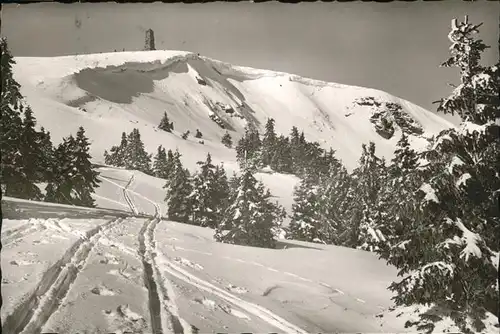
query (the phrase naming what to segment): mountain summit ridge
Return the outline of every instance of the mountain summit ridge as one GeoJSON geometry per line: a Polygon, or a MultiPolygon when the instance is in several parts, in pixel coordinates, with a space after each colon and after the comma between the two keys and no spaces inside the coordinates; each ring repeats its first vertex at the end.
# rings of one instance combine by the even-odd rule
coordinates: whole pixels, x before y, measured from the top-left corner
{"type": "Polygon", "coordinates": [[[56,142],[69,131],[76,132],[78,125],[84,125],[93,141],[91,151],[96,162],[103,162],[103,152],[118,141],[121,133],[139,127],[148,151],[153,152],[159,144],[186,152],[187,165],[194,167],[199,154],[188,157],[193,149],[211,153],[216,162],[227,162],[230,169],[237,169],[234,151],[226,148],[219,142],[227,130],[236,141],[243,135],[245,126],[253,126],[262,131],[267,118],[276,119],[276,132],[288,135],[293,125],[303,130],[308,140],[317,141],[325,148],[332,147],[348,169],[356,168],[362,145],[372,141],[376,144],[378,154],[389,160],[403,131],[409,135],[411,144],[419,151],[428,144],[428,138],[453,125],[444,119],[410,102],[379,90],[306,78],[293,74],[233,65],[185,51],[138,51],[54,57],[49,58],[17,57],[14,73],[28,102],[32,106],[39,123],[51,132],[56,142]],[[165,110],[176,128],[172,133],[160,132],[157,127],[165,110]],[[188,130],[193,133],[199,128],[204,134],[204,145],[193,139],[182,140],[180,134],[188,130]]]}

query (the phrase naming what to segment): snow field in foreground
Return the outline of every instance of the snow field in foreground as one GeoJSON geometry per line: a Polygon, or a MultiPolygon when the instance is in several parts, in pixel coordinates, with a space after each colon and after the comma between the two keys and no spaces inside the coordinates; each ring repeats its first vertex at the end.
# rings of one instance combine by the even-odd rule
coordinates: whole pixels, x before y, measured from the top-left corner
{"type": "MultiPolygon", "coordinates": [[[[292,241],[278,241],[278,249],[265,249],[216,243],[211,229],[150,218],[120,218],[116,219],[51,219],[5,220],[2,241],[4,245],[2,256],[4,279],[2,283],[4,302],[2,317],[4,329],[11,332],[29,333],[34,331],[107,333],[112,332],[199,332],[280,332],[295,333],[318,332],[413,332],[404,328],[404,322],[415,317],[415,308],[402,308],[390,311],[392,304],[387,286],[396,279],[396,271],[371,253],[340,247],[292,241]]],[[[438,327],[438,331],[453,330],[453,326],[445,320],[438,327]]],[[[491,319],[487,333],[494,329],[495,319],[491,319]]]]}
{"type": "Polygon", "coordinates": [[[5,329],[5,319],[10,312],[28,301],[29,297],[43,277],[53,266],[58,264],[58,260],[62,258],[71,246],[83,238],[87,232],[108,221],[103,219],[34,219],[18,220],[4,219],[2,229],[2,272],[3,278],[1,286],[3,299],[2,314],[2,321],[5,329]]]}
{"type": "Polygon", "coordinates": [[[144,274],[137,250],[139,246],[138,235],[143,225],[144,219],[128,219],[103,232],[99,240],[89,253],[85,266],[79,274],[64,301],[43,328],[43,332],[78,332],[99,333],[124,331],[143,332],[151,332],[148,304],[148,295],[147,290],[144,286],[144,274]]]}
{"type": "MultiPolygon", "coordinates": [[[[377,329],[372,316],[388,303],[383,289],[370,295],[364,292],[351,293],[345,279],[331,279],[320,270],[313,271],[311,257],[318,258],[318,252],[325,252],[325,258],[331,257],[323,245],[317,249],[291,244],[285,249],[271,250],[218,244],[212,240],[212,230],[165,221],[126,218],[115,220],[53,220],[7,221],[3,239],[6,245],[2,256],[6,280],[2,285],[6,302],[3,314],[6,329],[24,328],[26,333],[36,329],[45,332],[60,332],[75,331],[99,333],[129,330],[147,332],[153,328],[155,314],[161,327],[171,330],[180,325],[186,333],[194,331],[232,331],[271,332],[282,331],[300,333],[313,331],[356,330],[372,331],[377,329]],[[298,267],[293,265],[299,255],[311,267],[298,267]],[[34,258],[46,264],[42,265],[29,262],[34,258]],[[54,265],[59,259],[60,271],[54,270],[54,265]],[[30,230],[29,226],[39,226],[44,228],[30,230]],[[16,320],[7,316],[15,312],[16,320]]],[[[387,281],[384,267],[376,264],[372,268],[381,271],[380,281],[387,281]]],[[[364,253],[360,253],[362,261],[375,261],[364,253]]]]}

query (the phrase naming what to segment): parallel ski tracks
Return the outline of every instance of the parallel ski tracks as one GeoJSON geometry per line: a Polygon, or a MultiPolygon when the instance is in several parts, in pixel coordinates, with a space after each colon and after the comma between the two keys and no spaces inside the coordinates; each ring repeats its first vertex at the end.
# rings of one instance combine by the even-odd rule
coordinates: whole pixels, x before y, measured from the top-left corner
{"type": "Polygon", "coordinates": [[[174,303],[168,295],[168,290],[164,283],[165,279],[160,271],[160,267],[157,261],[157,257],[166,265],[161,268],[163,271],[187,283],[216,296],[256,316],[267,323],[288,333],[305,334],[306,331],[280,317],[269,310],[259,305],[248,302],[229,293],[187,272],[171,263],[161,251],[157,247],[154,235],[157,224],[161,221],[160,207],[155,202],[155,218],[146,221],[143,226],[139,234],[140,252],[143,263],[145,284],[148,289],[152,331],[155,334],[165,333],[165,331],[172,333],[191,333],[191,328],[179,316],[174,303]]]}
{"type": "Polygon", "coordinates": [[[44,274],[34,292],[7,317],[3,325],[3,330],[7,333],[41,333],[43,327],[52,315],[56,311],[67,294],[71,286],[84,266],[90,252],[103,234],[103,232],[122,222],[124,218],[116,218],[94,228],[86,233],[64,254],[62,258],[50,267],[44,274]]]}
{"type": "Polygon", "coordinates": [[[155,207],[155,218],[146,220],[139,234],[139,252],[142,260],[144,271],[144,281],[145,285],[148,290],[150,317],[151,315],[151,325],[153,334],[168,333],[182,334],[186,332],[184,324],[179,317],[171,299],[168,294],[168,290],[165,286],[162,279],[155,259],[156,255],[155,251],[156,247],[154,239],[154,231],[157,225],[160,221],[160,209],[158,204],[154,203],[155,207]]]}

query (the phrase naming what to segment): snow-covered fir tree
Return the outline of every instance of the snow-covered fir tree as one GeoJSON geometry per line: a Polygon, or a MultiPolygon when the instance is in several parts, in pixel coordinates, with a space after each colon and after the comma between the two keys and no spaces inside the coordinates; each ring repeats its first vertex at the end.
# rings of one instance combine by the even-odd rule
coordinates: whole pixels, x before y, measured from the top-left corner
{"type": "Polygon", "coordinates": [[[124,155],[124,164],[125,168],[137,170],[147,174],[152,174],[151,169],[151,155],[146,151],[144,147],[144,143],[142,142],[140,133],[138,129],[133,129],[133,131],[128,135],[127,140],[127,144],[124,155]]]}
{"type": "Polygon", "coordinates": [[[292,212],[291,221],[288,228],[288,236],[292,239],[311,242],[323,243],[327,243],[326,237],[324,231],[324,226],[323,211],[319,201],[318,190],[318,184],[311,178],[303,178],[294,191],[294,203],[292,206],[292,212]]]}
{"type": "Polygon", "coordinates": [[[291,130],[290,137],[290,146],[291,154],[292,158],[293,172],[297,175],[303,171],[305,143],[305,138],[302,132],[302,137],[299,132],[298,128],[294,126],[291,130]]]}
{"type": "Polygon", "coordinates": [[[67,204],[90,207],[95,207],[94,200],[91,196],[95,189],[101,181],[97,178],[99,174],[92,166],[90,159],[89,149],[90,145],[84,131],[83,127],[79,127],[76,138],[71,135],[63,139],[63,143],[59,145],[55,152],[55,156],[58,162],[54,179],[49,182],[46,189],[46,201],[67,204]]]}
{"type": "Polygon", "coordinates": [[[328,166],[323,166],[324,159],[320,158],[324,155],[324,150],[320,146],[319,142],[306,142],[301,145],[303,149],[302,154],[303,154],[301,168],[299,168],[297,175],[301,177],[312,176],[319,177],[322,173],[318,172],[328,170],[328,166]]]}
{"type": "Polygon", "coordinates": [[[271,163],[276,154],[275,151],[276,151],[277,137],[275,130],[275,121],[273,118],[269,118],[266,123],[265,127],[265,131],[263,135],[262,141],[261,162],[263,166],[267,166],[271,165],[271,163]]]}
{"type": "Polygon", "coordinates": [[[50,132],[47,132],[42,126],[39,134],[40,138],[41,160],[38,162],[41,168],[40,173],[41,173],[40,180],[46,181],[51,180],[54,176],[54,168],[55,170],[54,164],[58,163],[55,161],[54,151],[55,149],[51,140],[50,132]]]}
{"type": "Polygon", "coordinates": [[[411,147],[407,135],[403,133],[397,144],[394,156],[388,169],[387,183],[381,189],[379,196],[379,202],[386,205],[383,219],[374,222],[373,228],[379,233],[379,238],[373,244],[377,246],[379,254],[387,254],[393,247],[398,246],[404,247],[404,243],[400,240],[400,236],[404,234],[404,230],[406,226],[410,226],[418,214],[418,196],[417,194],[422,183],[422,175],[419,169],[419,159],[418,155],[411,147]]]}
{"type": "Polygon", "coordinates": [[[222,218],[230,202],[230,196],[231,192],[228,178],[223,164],[221,164],[216,166],[215,171],[215,195],[214,193],[215,207],[217,208],[216,217],[217,225],[222,218]]]}
{"type": "Polygon", "coordinates": [[[346,246],[350,246],[352,234],[351,227],[351,211],[354,193],[354,184],[351,176],[339,160],[336,160],[330,164],[329,172],[320,179],[317,192],[319,207],[322,213],[321,217],[324,227],[325,240],[330,244],[346,246]]]}
{"type": "Polygon", "coordinates": [[[157,149],[157,153],[154,158],[153,165],[153,172],[155,177],[166,179],[168,176],[167,163],[168,165],[167,158],[167,154],[164,148],[160,145],[157,149]]]}
{"type": "Polygon", "coordinates": [[[375,144],[371,141],[368,146],[362,144],[362,154],[359,161],[359,167],[353,171],[353,176],[356,181],[356,188],[355,192],[356,196],[353,203],[353,217],[357,217],[352,226],[354,236],[357,236],[357,246],[361,249],[373,251],[378,248],[378,243],[384,236],[375,228],[385,216],[387,211],[386,207],[387,203],[383,202],[380,195],[385,181],[386,170],[385,161],[376,156],[375,151],[375,144]]]}
{"type": "Polygon", "coordinates": [[[72,204],[72,199],[71,195],[72,189],[71,178],[76,168],[74,165],[73,157],[71,156],[72,148],[75,144],[75,139],[71,134],[68,138],[63,138],[63,142],[59,144],[54,153],[54,156],[58,163],[55,167],[54,174],[54,178],[47,183],[46,190],[45,201],[49,202],[67,204],[72,204]]]}
{"type": "Polygon", "coordinates": [[[180,159],[180,154],[177,150],[174,155],[172,150],[169,149],[167,153],[166,161],[164,171],[164,178],[168,180],[173,172],[175,168],[175,163],[176,159],[180,159]]]}
{"type": "Polygon", "coordinates": [[[211,156],[209,153],[205,161],[199,161],[200,170],[196,173],[192,179],[192,191],[188,198],[191,202],[192,210],[192,215],[190,219],[190,223],[201,226],[215,228],[217,224],[217,211],[218,213],[216,194],[216,167],[212,162],[211,156]]]}
{"type": "Polygon", "coordinates": [[[101,181],[98,178],[99,172],[94,169],[91,162],[91,157],[89,153],[90,148],[90,144],[85,134],[85,131],[83,127],[79,127],[77,132],[74,152],[75,160],[77,167],[76,174],[73,180],[75,199],[79,205],[83,206],[94,207],[94,201],[90,194],[95,193],[95,189],[101,181]]]}
{"type": "Polygon", "coordinates": [[[227,131],[222,138],[221,141],[226,147],[231,148],[232,148],[233,142],[231,136],[227,131]]]}
{"type": "Polygon", "coordinates": [[[181,155],[177,150],[174,155],[173,167],[169,177],[164,187],[167,191],[165,199],[167,206],[167,211],[168,219],[179,222],[188,223],[192,213],[192,206],[191,208],[192,201],[188,198],[192,191],[192,186],[190,180],[190,174],[188,170],[182,166],[181,155]]]}
{"type": "Polygon", "coordinates": [[[235,196],[236,198],[238,188],[240,183],[240,176],[233,172],[233,174],[229,179],[228,183],[229,187],[229,201],[230,203],[234,202],[235,196]]]}
{"type": "Polygon", "coordinates": [[[171,123],[166,112],[164,112],[164,114],[162,118],[158,127],[161,130],[168,132],[172,132],[174,128],[173,123],[172,121],[171,123]]]}
{"type": "MultiPolygon", "coordinates": [[[[335,156],[335,151],[331,150],[316,158],[317,168],[308,167],[307,172],[295,190],[292,219],[289,228],[291,237],[300,240],[341,245],[347,245],[350,237],[348,231],[351,227],[347,220],[351,218],[350,211],[353,192],[349,189],[354,185],[349,174],[342,164],[335,156]]],[[[313,154],[318,154],[323,150],[316,150],[313,154]]],[[[316,149],[318,145],[311,145],[312,149],[316,149]]]]}
{"type": "Polygon", "coordinates": [[[259,134],[257,130],[247,126],[245,130],[245,134],[238,142],[236,149],[236,153],[238,162],[240,166],[244,169],[247,163],[251,162],[255,166],[260,165],[261,159],[260,155],[262,143],[259,134]]]}
{"type": "Polygon", "coordinates": [[[12,163],[16,165],[22,173],[24,177],[19,178],[18,182],[10,187],[9,192],[11,196],[28,199],[37,200],[42,200],[42,194],[36,183],[42,181],[43,173],[43,167],[42,163],[44,160],[41,144],[42,134],[35,129],[36,120],[33,115],[31,108],[29,106],[24,109],[24,118],[21,127],[21,132],[18,134],[19,138],[17,145],[18,153],[12,163]]]}
{"type": "Polygon", "coordinates": [[[276,244],[274,237],[274,230],[281,222],[284,217],[284,210],[276,203],[270,202],[271,194],[265,188],[263,184],[255,179],[252,168],[246,168],[243,173],[239,178],[239,185],[230,205],[226,211],[224,217],[218,226],[214,235],[215,240],[219,242],[260,247],[274,248],[276,244]]]}
{"type": "Polygon", "coordinates": [[[127,149],[127,136],[125,132],[123,132],[121,137],[121,141],[119,146],[114,146],[110,149],[110,153],[106,152],[105,150],[104,156],[105,160],[105,164],[120,167],[125,167],[125,156],[127,149]]]}
{"type": "Polygon", "coordinates": [[[458,113],[463,121],[460,128],[445,130],[436,137],[433,146],[421,156],[427,161],[420,169],[425,181],[420,188],[416,213],[399,237],[399,243],[382,256],[399,269],[401,280],[392,284],[390,288],[396,293],[395,301],[397,305],[432,305],[431,310],[420,315],[420,320],[409,324],[420,330],[433,331],[434,323],[449,315],[463,332],[471,333],[483,330],[486,311],[498,315],[499,300],[498,281],[498,254],[500,246],[499,194],[500,184],[500,157],[499,124],[500,112],[498,100],[499,82],[499,64],[492,66],[480,65],[480,55],[487,48],[482,41],[475,38],[479,25],[470,24],[466,18],[464,22],[452,21],[452,29],[448,36],[451,42],[451,58],[444,63],[444,67],[456,67],[460,70],[461,83],[455,88],[450,96],[440,101],[438,110],[445,113],[458,113]]]}
{"type": "Polygon", "coordinates": [[[275,148],[271,160],[270,165],[273,170],[280,173],[293,173],[293,159],[291,146],[290,142],[288,138],[282,135],[280,135],[276,140],[275,148]]]}

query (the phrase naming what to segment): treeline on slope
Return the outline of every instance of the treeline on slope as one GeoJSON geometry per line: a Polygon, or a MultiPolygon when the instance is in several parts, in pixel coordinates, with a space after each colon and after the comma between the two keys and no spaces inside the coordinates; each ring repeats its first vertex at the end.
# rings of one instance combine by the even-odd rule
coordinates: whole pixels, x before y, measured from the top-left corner
{"type": "Polygon", "coordinates": [[[296,190],[289,236],[295,239],[339,245],[373,251],[390,264],[398,268],[401,279],[389,287],[395,294],[394,300],[397,306],[431,305],[427,311],[421,312],[418,320],[406,323],[422,331],[432,332],[437,321],[448,315],[465,334],[485,330],[484,320],[487,312],[499,316],[499,288],[498,275],[500,243],[500,218],[499,205],[500,183],[499,98],[499,64],[484,67],[480,63],[480,55],[488,47],[481,41],[473,37],[479,25],[462,22],[453,21],[449,38],[452,43],[451,56],[442,66],[460,69],[461,82],[449,96],[438,101],[438,111],[451,114],[458,113],[463,121],[460,129],[447,129],[435,136],[427,150],[417,153],[410,147],[407,135],[403,135],[397,145],[394,158],[388,163],[376,155],[374,142],[364,145],[358,168],[349,174],[339,161],[333,159],[326,174],[306,173],[296,190]]]}
{"type": "Polygon", "coordinates": [[[89,145],[84,129],[80,127],[75,137],[71,135],[63,139],[63,142],[56,147],[52,143],[50,133],[43,128],[36,130],[36,120],[31,109],[25,102],[20,90],[20,84],[13,78],[12,67],[15,62],[8,48],[7,39],[3,38],[0,40],[1,62],[1,81],[0,106],[1,110],[0,127],[0,140],[1,162],[0,180],[2,195],[25,199],[91,207],[95,206],[91,195],[98,184],[98,172],[94,170],[90,162],[89,145]],[[45,193],[41,190],[45,184],[45,193]]]}
{"type": "MultiPolygon", "coordinates": [[[[235,148],[238,162],[241,167],[245,169],[245,164],[249,162],[254,166],[258,168],[270,167],[274,172],[294,174],[299,177],[319,177],[328,173],[330,164],[337,162],[332,149],[327,151],[320,147],[319,142],[310,142],[306,140],[303,132],[299,132],[297,127],[292,127],[291,132],[289,136],[277,135],[275,131],[275,119],[269,118],[265,126],[265,131],[261,137],[257,129],[250,127],[246,127],[244,135],[238,142],[235,148]]],[[[223,136],[224,144],[229,142],[232,138],[223,136]]]]}

